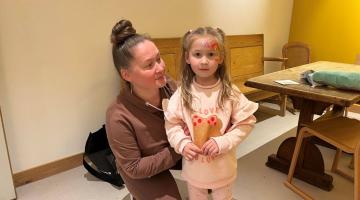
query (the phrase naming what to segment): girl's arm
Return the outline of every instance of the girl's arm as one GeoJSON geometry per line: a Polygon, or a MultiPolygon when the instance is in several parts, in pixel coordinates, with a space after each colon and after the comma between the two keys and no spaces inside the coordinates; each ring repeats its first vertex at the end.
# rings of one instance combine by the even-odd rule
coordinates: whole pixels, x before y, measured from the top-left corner
{"type": "Polygon", "coordinates": [[[228,131],[224,135],[217,137],[213,138],[217,144],[219,148],[219,153],[225,153],[236,147],[238,145],[247,137],[253,128],[256,121],[256,117],[252,114],[258,109],[258,104],[248,100],[243,94],[239,94],[239,101],[233,103],[233,107],[231,117],[231,123],[232,125],[228,131]]]}

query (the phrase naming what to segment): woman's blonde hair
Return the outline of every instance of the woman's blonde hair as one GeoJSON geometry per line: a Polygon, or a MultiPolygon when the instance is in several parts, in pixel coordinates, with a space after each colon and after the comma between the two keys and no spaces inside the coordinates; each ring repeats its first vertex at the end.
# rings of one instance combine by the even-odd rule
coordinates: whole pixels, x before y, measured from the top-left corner
{"type": "Polygon", "coordinates": [[[219,79],[222,84],[219,95],[217,101],[219,108],[223,108],[224,101],[231,98],[234,93],[231,84],[227,70],[226,64],[225,41],[225,34],[222,30],[218,28],[206,27],[200,27],[195,30],[189,31],[183,36],[182,41],[181,64],[181,78],[182,76],[181,85],[181,94],[183,103],[185,107],[188,111],[193,112],[192,102],[193,98],[191,91],[191,84],[195,76],[195,74],[192,70],[190,65],[186,61],[187,56],[189,56],[189,51],[194,41],[200,37],[207,36],[213,36],[216,40],[220,58],[223,62],[219,64],[217,71],[215,72],[215,76],[219,79]]]}

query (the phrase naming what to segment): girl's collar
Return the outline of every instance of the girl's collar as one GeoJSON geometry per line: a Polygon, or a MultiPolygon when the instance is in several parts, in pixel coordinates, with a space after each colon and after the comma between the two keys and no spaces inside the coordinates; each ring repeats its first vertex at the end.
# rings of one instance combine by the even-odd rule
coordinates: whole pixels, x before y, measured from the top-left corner
{"type": "Polygon", "coordinates": [[[193,82],[194,86],[199,87],[197,88],[209,89],[217,87],[220,83],[220,79],[218,79],[216,83],[212,85],[205,85],[207,86],[203,85],[202,85],[196,82],[195,78],[194,77],[193,82]]]}

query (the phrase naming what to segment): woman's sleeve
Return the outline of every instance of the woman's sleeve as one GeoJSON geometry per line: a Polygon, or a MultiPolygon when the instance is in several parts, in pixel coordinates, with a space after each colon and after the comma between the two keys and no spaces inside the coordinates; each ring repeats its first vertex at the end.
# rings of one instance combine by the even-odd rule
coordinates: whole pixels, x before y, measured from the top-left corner
{"type": "Polygon", "coordinates": [[[113,153],[116,159],[117,167],[122,169],[128,176],[134,179],[141,179],[145,178],[150,177],[170,168],[175,165],[177,161],[182,157],[178,154],[169,146],[164,148],[155,154],[150,156],[143,157],[137,142],[134,134],[129,124],[124,120],[118,119],[120,120],[107,122],[106,125],[109,143],[113,153]]]}
{"type": "Polygon", "coordinates": [[[181,99],[179,90],[177,90],[170,99],[168,105],[168,107],[164,110],[165,122],[165,126],[166,132],[170,145],[174,148],[177,153],[181,154],[183,150],[186,145],[187,144],[191,142],[191,138],[190,136],[185,134],[183,129],[185,125],[184,119],[182,114],[182,110],[183,108],[181,103],[181,99]]]}
{"type": "Polygon", "coordinates": [[[256,118],[253,114],[258,108],[258,104],[248,100],[242,93],[239,96],[239,101],[233,103],[233,107],[231,117],[231,123],[232,125],[228,131],[224,135],[220,136],[214,138],[219,147],[219,153],[225,153],[236,147],[238,145],[247,137],[253,128],[256,122],[256,118]]]}

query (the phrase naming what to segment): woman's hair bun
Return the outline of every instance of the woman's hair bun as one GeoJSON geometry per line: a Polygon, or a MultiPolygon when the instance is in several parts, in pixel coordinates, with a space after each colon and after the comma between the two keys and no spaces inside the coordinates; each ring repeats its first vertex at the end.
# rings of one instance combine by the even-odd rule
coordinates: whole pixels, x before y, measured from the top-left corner
{"type": "Polygon", "coordinates": [[[136,34],[136,30],[133,28],[132,23],[128,20],[121,20],[113,27],[111,35],[111,43],[115,46],[119,45],[124,43],[126,39],[136,34]]]}

